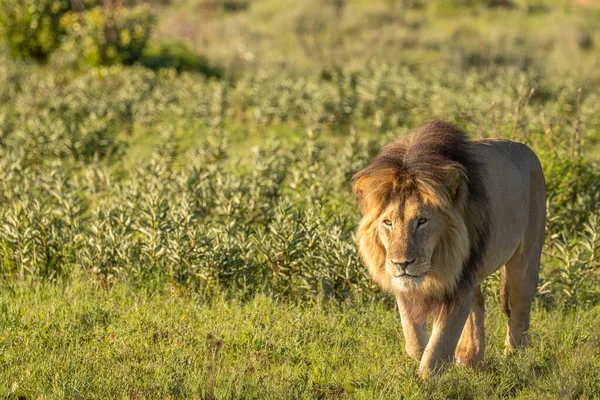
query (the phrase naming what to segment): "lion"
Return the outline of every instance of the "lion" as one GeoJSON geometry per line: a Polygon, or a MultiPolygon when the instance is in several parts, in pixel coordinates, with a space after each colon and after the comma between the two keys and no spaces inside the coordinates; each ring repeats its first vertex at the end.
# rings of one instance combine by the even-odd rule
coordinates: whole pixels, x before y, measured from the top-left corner
{"type": "Polygon", "coordinates": [[[480,285],[485,278],[501,268],[501,307],[508,319],[505,343],[508,351],[526,346],[530,320],[530,309],[537,287],[546,216],[545,180],[539,160],[532,150],[523,144],[501,139],[468,140],[466,134],[450,123],[435,121],[424,124],[407,137],[386,145],[368,166],[353,176],[354,188],[362,215],[357,232],[359,253],[374,282],[383,290],[395,294],[408,355],[418,361],[420,377],[426,377],[454,358],[459,365],[475,365],[484,358],[484,301],[480,285]],[[426,321],[430,316],[432,320],[431,338],[427,333],[426,321]]]}

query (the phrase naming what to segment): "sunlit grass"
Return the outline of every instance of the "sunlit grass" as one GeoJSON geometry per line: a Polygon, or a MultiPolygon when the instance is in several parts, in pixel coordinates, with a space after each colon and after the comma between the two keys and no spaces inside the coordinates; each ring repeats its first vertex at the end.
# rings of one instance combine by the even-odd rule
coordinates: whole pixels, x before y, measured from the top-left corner
{"type": "Polygon", "coordinates": [[[0,297],[0,395],[54,398],[74,397],[91,398],[185,398],[214,395],[218,398],[370,398],[374,397],[437,398],[558,398],[594,398],[600,395],[600,381],[595,372],[600,364],[600,335],[595,328],[600,309],[564,311],[560,310],[545,311],[537,305],[533,314],[530,348],[509,357],[503,355],[504,316],[495,302],[488,301],[487,321],[487,357],[480,368],[449,368],[443,376],[423,383],[418,377],[416,362],[406,356],[398,316],[390,302],[376,303],[353,300],[342,303],[279,301],[259,295],[247,301],[218,297],[208,300],[163,288],[155,291],[136,290],[120,285],[106,291],[87,281],[68,281],[63,285],[3,286],[0,297]]]}

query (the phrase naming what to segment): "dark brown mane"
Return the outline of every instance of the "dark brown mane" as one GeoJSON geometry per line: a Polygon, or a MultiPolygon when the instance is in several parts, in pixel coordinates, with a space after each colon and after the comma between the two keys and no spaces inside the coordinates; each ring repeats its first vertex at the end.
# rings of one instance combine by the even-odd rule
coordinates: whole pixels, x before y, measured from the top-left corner
{"type": "Polygon", "coordinates": [[[484,179],[482,163],[475,156],[466,134],[451,124],[434,120],[421,126],[409,136],[385,146],[368,167],[357,173],[353,178],[361,209],[364,216],[369,213],[377,213],[394,197],[404,198],[411,192],[416,190],[422,196],[439,205],[440,209],[458,210],[465,223],[468,232],[469,252],[468,257],[462,261],[460,278],[453,293],[447,294],[445,304],[449,307],[458,292],[473,285],[475,274],[481,262],[488,236],[488,198],[482,180],[484,179]]]}

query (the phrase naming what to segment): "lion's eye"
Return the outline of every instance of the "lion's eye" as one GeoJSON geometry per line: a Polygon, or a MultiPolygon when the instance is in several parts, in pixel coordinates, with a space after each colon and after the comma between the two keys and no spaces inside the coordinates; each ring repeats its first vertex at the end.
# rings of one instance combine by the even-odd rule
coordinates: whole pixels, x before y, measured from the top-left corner
{"type": "Polygon", "coordinates": [[[427,218],[421,217],[417,220],[417,223],[419,226],[422,225],[428,221],[427,218]]]}
{"type": "Polygon", "coordinates": [[[392,226],[392,221],[388,219],[384,219],[383,221],[384,225],[388,226],[388,227],[392,226]]]}

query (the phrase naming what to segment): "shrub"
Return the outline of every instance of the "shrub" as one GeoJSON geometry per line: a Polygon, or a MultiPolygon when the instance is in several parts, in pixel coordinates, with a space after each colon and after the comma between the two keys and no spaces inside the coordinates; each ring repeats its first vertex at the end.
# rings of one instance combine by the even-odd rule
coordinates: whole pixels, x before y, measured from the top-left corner
{"type": "Polygon", "coordinates": [[[600,206],[600,169],[597,162],[589,161],[582,159],[576,159],[546,155],[543,159],[546,173],[548,208],[548,226],[551,234],[565,230],[572,232],[579,231],[588,218],[591,210],[597,210],[600,206]]]}
{"type": "Polygon", "coordinates": [[[147,6],[137,6],[132,8],[118,7],[97,7],[82,13],[68,13],[62,17],[61,26],[69,36],[62,48],[64,53],[70,53],[76,58],[77,62],[92,66],[101,65],[109,65],[121,63],[126,64],[133,64],[141,55],[148,39],[155,21],[154,16],[147,6]]]}
{"type": "Polygon", "coordinates": [[[222,77],[222,71],[218,68],[211,65],[206,58],[198,54],[184,43],[178,42],[167,41],[158,43],[149,43],[139,61],[144,66],[151,69],[156,70],[163,68],[173,68],[179,72],[186,71],[192,71],[199,72],[209,77],[222,77]]]}
{"type": "Polygon", "coordinates": [[[203,0],[199,5],[200,7],[211,10],[217,10],[219,9],[225,12],[235,13],[236,12],[246,11],[251,5],[251,0],[203,0]]]}
{"type": "Polygon", "coordinates": [[[458,5],[474,7],[474,6],[497,7],[513,7],[514,5],[512,1],[508,0],[455,0],[454,3],[458,5]]]}
{"type": "Polygon", "coordinates": [[[554,267],[548,275],[549,282],[557,297],[561,298],[563,304],[570,307],[575,307],[596,302],[598,294],[597,282],[595,276],[600,268],[600,219],[592,213],[587,222],[583,224],[583,229],[575,235],[568,235],[567,231],[562,231],[553,238],[553,246],[548,249],[549,257],[554,267]]]}
{"type": "Polygon", "coordinates": [[[130,8],[122,7],[104,6],[100,7],[97,0],[81,0],[72,6],[71,0],[0,0],[0,24],[4,38],[13,57],[32,58],[41,62],[47,61],[52,52],[61,47],[63,55],[69,55],[71,61],[89,65],[131,64],[138,60],[150,35],[155,19],[148,6],[141,5],[130,8]]]}
{"type": "Polygon", "coordinates": [[[32,58],[39,61],[46,61],[50,53],[58,47],[60,43],[62,32],[60,21],[63,16],[72,9],[70,0],[0,0],[0,22],[2,29],[2,34],[13,57],[32,58]]]}

